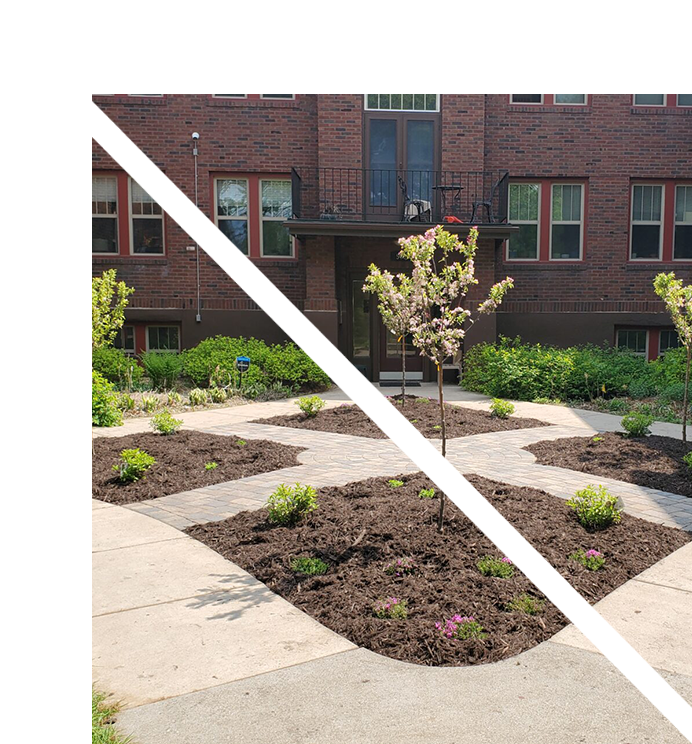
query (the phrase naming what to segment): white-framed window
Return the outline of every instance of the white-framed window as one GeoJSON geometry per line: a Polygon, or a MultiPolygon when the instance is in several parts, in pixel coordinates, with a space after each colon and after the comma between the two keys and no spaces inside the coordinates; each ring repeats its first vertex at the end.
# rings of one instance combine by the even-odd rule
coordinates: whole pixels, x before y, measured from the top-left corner
{"type": "Polygon", "coordinates": [[[556,104],[565,105],[586,105],[587,101],[586,94],[554,94],[554,100],[556,104]]]}
{"type": "Polygon", "coordinates": [[[261,214],[261,256],[274,257],[293,257],[293,240],[283,222],[290,218],[292,209],[291,180],[267,179],[259,179],[261,214]]]}
{"type": "Polygon", "coordinates": [[[128,94],[128,97],[143,97],[147,98],[158,97],[163,97],[164,94],[128,94]]]}
{"type": "Polygon", "coordinates": [[[146,328],[146,341],[147,351],[162,351],[175,353],[180,351],[180,331],[178,326],[162,325],[148,325],[146,328]]]}
{"type": "Polygon", "coordinates": [[[633,104],[636,106],[665,106],[665,94],[634,94],[633,99],[633,104]]]}
{"type": "Polygon", "coordinates": [[[514,104],[543,104],[543,94],[511,94],[510,101],[514,104]]]}
{"type": "Polygon", "coordinates": [[[118,254],[118,226],[117,179],[113,177],[92,176],[92,253],[118,254]]]}
{"type": "Polygon", "coordinates": [[[439,105],[439,94],[365,94],[364,98],[366,110],[388,111],[405,111],[436,112],[440,110],[439,105]]]}
{"type": "Polygon", "coordinates": [[[509,222],[519,226],[519,233],[512,235],[508,241],[507,250],[507,260],[539,260],[539,229],[540,207],[540,184],[524,183],[511,183],[509,187],[509,222]]]}
{"type": "Polygon", "coordinates": [[[675,214],[674,235],[673,260],[688,260],[692,259],[692,185],[683,185],[675,187],[675,214]]]}
{"type": "Polygon", "coordinates": [[[128,325],[124,325],[119,330],[114,339],[113,344],[115,348],[121,349],[127,354],[135,354],[135,337],[134,326],[128,325]]]}
{"type": "Polygon", "coordinates": [[[292,100],[295,98],[295,94],[260,94],[260,98],[264,99],[287,100],[292,100]]]}
{"type": "Polygon", "coordinates": [[[130,202],[131,244],[131,254],[164,254],[164,226],[163,213],[159,204],[133,179],[129,179],[130,202]]]}
{"type": "Polygon", "coordinates": [[[677,331],[673,329],[660,330],[659,339],[659,356],[670,349],[678,348],[681,344],[677,331]]]}
{"type": "Polygon", "coordinates": [[[212,97],[219,98],[243,99],[247,98],[247,94],[212,94],[212,97]]]}
{"type": "Polygon", "coordinates": [[[648,331],[643,329],[618,329],[616,342],[617,348],[628,349],[633,353],[638,355],[647,356],[648,350],[648,331]]]}
{"type": "Polygon", "coordinates": [[[630,260],[660,260],[661,256],[663,234],[662,225],[664,190],[661,184],[632,184],[632,202],[630,240],[630,260]]]}
{"type": "Polygon", "coordinates": [[[692,106],[692,94],[677,94],[677,106],[682,107],[687,107],[692,106]]]}
{"type": "Polygon", "coordinates": [[[584,190],[582,184],[552,184],[551,191],[551,217],[550,260],[580,260],[582,255],[583,233],[583,202],[584,190]]]}
{"type": "Polygon", "coordinates": [[[249,254],[248,223],[248,180],[241,178],[218,178],[214,180],[215,188],[215,198],[216,220],[219,228],[238,248],[245,255],[249,254]]]}

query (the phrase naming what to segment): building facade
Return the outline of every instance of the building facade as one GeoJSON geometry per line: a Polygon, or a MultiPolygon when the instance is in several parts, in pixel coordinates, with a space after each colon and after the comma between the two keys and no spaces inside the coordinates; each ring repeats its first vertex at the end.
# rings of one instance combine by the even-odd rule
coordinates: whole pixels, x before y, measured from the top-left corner
{"type": "MultiPolygon", "coordinates": [[[[617,344],[652,358],[678,342],[664,308],[651,288],[655,274],[672,270],[687,283],[692,279],[692,94],[515,94],[499,95],[379,94],[94,95],[95,102],[371,380],[398,377],[398,346],[381,325],[374,300],[361,289],[370,262],[397,272],[407,268],[398,258],[397,239],[441,223],[465,237],[471,223],[479,226],[480,236],[476,265],[479,284],[469,299],[471,308],[493,283],[510,274],[516,282],[497,314],[480,318],[469,331],[465,344],[519,334],[527,342],[617,344]]],[[[134,288],[119,344],[129,351],[187,348],[214,334],[254,336],[279,342],[284,334],[98,145],[93,143],[93,274],[116,267],[119,278],[134,288]]],[[[412,378],[430,379],[433,371],[414,353],[406,363],[412,378]]]]}

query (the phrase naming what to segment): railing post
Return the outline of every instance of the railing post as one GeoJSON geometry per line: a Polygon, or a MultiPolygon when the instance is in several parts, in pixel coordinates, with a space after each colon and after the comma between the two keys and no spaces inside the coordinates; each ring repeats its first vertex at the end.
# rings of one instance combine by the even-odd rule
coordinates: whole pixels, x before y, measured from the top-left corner
{"type": "Polygon", "coordinates": [[[302,180],[296,169],[292,167],[291,170],[291,186],[292,212],[293,218],[300,219],[302,211],[301,206],[301,202],[302,180]]]}

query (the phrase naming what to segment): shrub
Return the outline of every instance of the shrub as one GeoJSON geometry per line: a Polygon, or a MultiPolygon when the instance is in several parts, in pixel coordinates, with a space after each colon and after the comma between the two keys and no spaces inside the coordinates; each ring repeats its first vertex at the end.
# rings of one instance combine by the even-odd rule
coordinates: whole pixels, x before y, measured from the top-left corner
{"type": "Polygon", "coordinates": [[[208,391],[209,397],[213,403],[222,403],[226,401],[228,396],[226,390],[223,388],[215,387],[211,387],[208,391]]]}
{"type": "Polygon", "coordinates": [[[122,424],[122,414],[118,407],[118,400],[112,384],[96,371],[92,371],[92,426],[107,427],[117,426],[122,424]]]}
{"type": "Polygon", "coordinates": [[[181,394],[176,391],[169,391],[167,395],[168,406],[178,406],[182,405],[183,400],[181,394]]]}
{"type": "Polygon", "coordinates": [[[135,409],[135,402],[134,398],[130,394],[123,393],[117,396],[117,404],[118,408],[122,411],[131,411],[135,409]]]}
{"type": "Polygon", "coordinates": [[[683,462],[687,465],[690,470],[692,470],[692,452],[688,452],[683,458],[683,462]]]}
{"type": "Polygon", "coordinates": [[[580,549],[569,556],[570,559],[576,561],[588,569],[594,571],[596,571],[603,567],[605,563],[605,559],[602,553],[592,549],[585,551],[580,549]]]}
{"type": "Polygon", "coordinates": [[[122,350],[112,347],[100,347],[92,351],[92,369],[98,372],[109,381],[121,388],[132,389],[140,384],[144,371],[132,357],[128,357],[122,350]]]}
{"type": "Polygon", "coordinates": [[[157,396],[153,395],[142,395],[141,402],[141,407],[144,412],[149,413],[153,412],[159,406],[160,402],[157,396]]]}
{"type": "Polygon", "coordinates": [[[269,521],[286,526],[294,525],[306,515],[317,508],[317,494],[314,488],[308,485],[303,486],[297,482],[294,487],[280,484],[270,496],[267,503],[269,521]]]}
{"type": "Polygon", "coordinates": [[[501,578],[512,578],[514,574],[514,567],[510,559],[506,557],[500,559],[486,555],[477,561],[477,566],[480,572],[485,576],[489,576],[501,578]]]}
{"type": "Polygon", "coordinates": [[[494,398],[490,406],[490,412],[492,416],[502,419],[507,419],[515,410],[515,406],[510,402],[498,398],[494,398]]]}
{"type": "Polygon", "coordinates": [[[567,505],[573,509],[579,522],[588,530],[596,530],[603,529],[614,523],[618,523],[621,519],[621,510],[617,508],[617,497],[609,492],[604,486],[600,485],[596,487],[589,485],[587,487],[578,491],[567,501],[567,505]]]}
{"type": "Polygon", "coordinates": [[[158,390],[164,390],[173,387],[180,376],[182,369],[182,360],[179,354],[172,352],[149,351],[140,356],[143,366],[153,385],[158,390]]]}
{"type": "Polygon", "coordinates": [[[389,479],[388,481],[388,485],[393,488],[397,488],[403,486],[404,482],[400,480],[394,479],[389,479]]]}
{"type": "Polygon", "coordinates": [[[399,558],[387,565],[384,570],[387,575],[392,575],[398,577],[413,574],[416,570],[417,566],[413,559],[409,557],[402,557],[404,558],[399,558]]]}
{"type": "Polygon", "coordinates": [[[315,417],[320,410],[326,405],[325,401],[315,395],[301,398],[295,402],[299,407],[302,413],[309,418],[315,417]]]}
{"type": "Polygon", "coordinates": [[[419,493],[419,498],[425,498],[430,499],[435,498],[436,493],[434,488],[430,488],[428,489],[421,489],[419,493]]]}
{"type": "Polygon", "coordinates": [[[122,482],[133,482],[145,477],[146,472],[155,464],[155,459],[143,450],[138,448],[123,450],[120,454],[120,460],[117,464],[113,465],[113,470],[119,473],[119,480],[122,482]]]}
{"type": "Polygon", "coordinates": [[[382,600],[378,600],[373,607],[373,613],[376,617],[384,619],[406,619],[408,615],[407,604],[407,600],[394,597],[389,597],[382,600]]]}
{"type": "Polygon", "coordinates": [[[209,471],[217,468],[218,467],[218,463],[214,461],[210,462],[205,463],[205,470],[209,471]]]}
{"type": "Polygon", "coordinates": [[[179,430],[184,421],[174,418],[167,409],[153,416],[150,422],[152,428],[163,435],[170,435],[175,433],[179,430]]]}
{"type": "Polygon", "coordinates": [[[644,437],[650,434],[650,426],[654,420],[652,416],[644,412],[631,411],[622,418],[621,424],[629,437],[644,437]]]}
{"type": "Polygon", "coordinates": [[[289,563],[292,571],[308,576],[321,575],[326,573],[329,567],[327,563],[318,558],[303,557],[294,559],[289,563]]]}
{"type": "Polygon", "coordinates": [[[526,593],[523,593],[513,598],[506,606],[507,611],[519,612],[530,615],[538,615],[542,610],[544,605],[543,601],[526,593]]]}
{"type": "Polygon", "coordinates": [[[447,638],[454,638],[464,640],[474,638],[479,639],[483,639],[487,636],[482,625],[471,616],[461,616],[456,614],[442,623],[436,622],[434,627],[438,630],[447,638]]]}
{"type": "Polygon", "coordinates": [[[200,406],[205,405],[208,401],[207,391],[200,388],[195,388],[189,391],[189,402],[191,406],[200,406]]]}

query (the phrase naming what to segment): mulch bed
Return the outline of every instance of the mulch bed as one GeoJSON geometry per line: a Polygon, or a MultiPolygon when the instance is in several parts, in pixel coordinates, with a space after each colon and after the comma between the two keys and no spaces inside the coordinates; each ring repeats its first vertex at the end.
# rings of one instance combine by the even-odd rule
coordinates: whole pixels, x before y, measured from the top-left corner
{"type": "Polygon", "coordinates": [[[538,442],[524,448],[536,456],[538,463],[599,475],[689,497],[692,497],[692,472],[682,460],[683,456],[692,451],[692,444],[668,437],[652,436],[641,438],[630,438],[618,433],[606,432],[598,435],[603,441],[594,442],[592,437],[569,438],[538,442]]]}
{"type": "Polygon", "coordinates": [[[243,440],[234,436],[223,436],[185,430],[169,436],[153,433],[143,433],[114,438],[97,437],[93,442],[92,489],[93,498],[112,503],[123,504],[150,499],[298,465],[297,454],[305,449],[263,440],[243,440]],[[139,448],[156,458],[156,462],[147,473],[145,479],[122,485],[112,467],[118,462],[121,450],[139,448]],[[217,468],[205,470],[205,463],[216,462],[217,468]]]}
{"type": "MultiPolygon", "coordinates": [[[[309,418],[302,414],[277,416],[250,422],[265,424],[381,439],[386,438],[382,432],[357,405],[345,404],[339,407],[320,411],[315,417],[309,418]]],[[[488,412],[445,404],[446,431],[447,439],[491,432],[548,426],[545,422],[534,419],[514,417],[503,419],[491,416],[488,412]]],[[[405,417],[427,438],[441,438],[439,402],[434,399],[407,395],[405,405],[401,407],[401,395],[392,396],[392,402],[396,401],[405,417]]]]}
{"type": "MultiPolygon", "coordinates": [[[[440,498],[420,499],[419,491],[432,485],[420,474],[396,476],[405,485],[393,489],[383,477],[319,490],[319,508],[294,528],[271,526],[264,511],[243,512],[226,521],[188,527],[186,532],[244,568],[277,593],[325,625],[358,645],[392,658],[425,665],[454,666],[492,662],[517,654],[547,639],[567,624],[565,617],[547,600],[540,614],[532,616],[505,609],[505,605],[521,592],[544,598],[517,569],[512,579],[483,577],[475,566],[482,555],[502,556],[487,538],[448,500],[444,532],[439,534],[435,525],[440,498]],[[434,625],[456,614],[474,616],[489,634],[485,639],[456,640],[444,638],[434,625]],[[409,616],[407,620],[377,619],[371,610],[375,601],[391,596],[407,599],[409,616]],[[318,557],[331,566],[324,576],[301,577],[290,571],[289,562],[294,557],[318,557]],[[385,565],[405,555],[413,558],[418,568],[415,574],[398,578],[385,574],[385,565]]],[[[563,500],[536,489],[516,487],[475,476],[466,476],[489,499],[589,602],[597,601],[634,576],[692,539],[688,533],[624,515],[620,523],[598,533],[588,533],[577,521],[563,500]],[[600,571],[592,572],[567,557],[579,548],[600,550],[608,562],[600,571]]]]}

